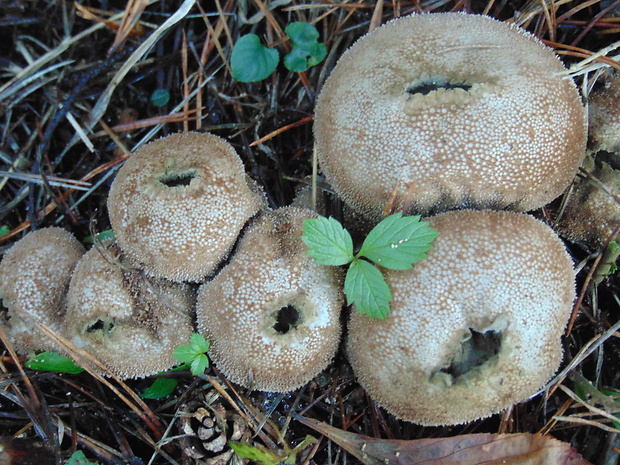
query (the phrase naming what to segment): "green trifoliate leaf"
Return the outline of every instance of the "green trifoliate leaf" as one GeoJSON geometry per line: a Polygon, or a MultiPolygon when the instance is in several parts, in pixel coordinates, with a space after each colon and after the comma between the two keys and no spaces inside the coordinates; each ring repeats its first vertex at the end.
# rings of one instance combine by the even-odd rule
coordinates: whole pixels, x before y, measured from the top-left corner
{"type": "Polygon", "coordinates": [[[195,357],[192,361],[190,367],[190,372],[195,376],[202,375],[209,366],[209,362],[207,357],[204,353],[195,357]]]}
{"type": "Polygon", "coordinates": [[[178,347],[174,350],[172,355],[175,359],[181,363],[191,363],[196,356],[192,348],[188,345],[183,345],[178,347]]]}
{"type": "Polygon", "coordinates": [[[25,362],[25,366],[31,369],[57,372],[73,374],[81,373],[84,369],[75,364],[73,360],[55,351],[51,351],[45,352],[39,354],[34,358],[25,362]]]}
{"type": "Polygon", "coordinates": [[[353,244],[351,236],[342,226],[338,221],[333,218],[319,217],[315,219],[308,219],[304,220],[302,240],[309,248],[308,255],[315,259],[318,264],[336,266],[344,265],[353,261],[353,244]]]}
{"type": "Polygon", "coordinates": [[[175,379],[169,378],[159,378],[154,381],[152,385],[143,392],[140,396],[141,398],[150,399],[161,399],[166,397],[172,393],[176,387],[178,383],[175,379]]]}
{"type": "Polygon", "coordinates": [[[204,337],[204,336],[198,333],[193,333],[190,337],[190,347],[194,350],[197,355],[207,353],[210,347],[210,343],[204,337]]]}
{"type": "Polygon", "coordinates": [[[231,55],[231,66],[233,77],[241,82],[255,82],[263,80],[273,73],[276,68],[279,61],[279,54],[277,50],[268,48],[262,45],[258,36],[254,34],[248,34],[239,38],[233,48],[231,55]]]}
{"type": "Polygon", "coordinates": [[[403,217],[401,212],[389,216],[379,223],[367,236],[357,256],[363,256],[386,268],[398,270],[409,269],[415,263],[426,257],[426,252],[431,249],[431,243],[437,235],[437,231],[431,228],[428,222],[420,221],[420,216],[403,217]]]}
{"type": "Polygon", "coordinates": [[[354,304],[361,313],[366,314],[373,318],[385,319],[390,310],[389,302],[393,299],[389,288],[380,270],[369,262],[357,258],[350,266],[345,277],[344,289],[348,304],[354,304]]]}

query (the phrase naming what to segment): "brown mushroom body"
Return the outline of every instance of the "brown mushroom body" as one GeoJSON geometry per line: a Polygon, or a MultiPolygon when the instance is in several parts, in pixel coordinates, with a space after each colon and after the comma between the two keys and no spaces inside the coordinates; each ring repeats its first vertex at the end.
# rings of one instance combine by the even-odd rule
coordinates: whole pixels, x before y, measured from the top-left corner
{"type": "Polygon", "coordinates": [[[574,273],[571,260],[558,236],[543,223],[524,213],[464,210],[446,213],[430,218],[430,224],[440,232],[426,258],[407,271],[386,270],[385,275],[393,295],[390,313],[385,321],[371,319],[355,310],[351,314],[347,347],[348,357],[361,384],[378,404],[399,418],[425,425],[459,424],[490,416],[532,396],[552,377],[562,359],[561,336],[570,315],[575,294],[574,273]]]}
{"type": "Polygon", "coordinates": [[[602,150],[616,153],[620,151],[620,109],[618,103],[620,99],[620,74],[616,73],[605,81],[602,87],[591,93],[588,99],[589,121],[589,132],[591,145],[594,151],[602,150]]]}
{"type": "Polygon", "coordinates": [[[95,248],[86,253],[75,268],[67,297],[67,311],[62,330],[64,337],[102,362],[111,373],[121,378],[133,378],[147,376],[169,368],[177,363],[172,354],[177,347],[188,343],[193,327],[194,293],[189,285],[156,278],[147,279],[139,272],[122,269],[118,263],[118,251],[115,246],[102,250],[95,248]]]}
{"type": "Polygon", "coordinates": [[[575,186],[569,197],[558,228],[559,233],[569,240],[583,242],[595,248],[600,248],[612,237],[614,230],[620,226],[620,206],[613,196],[620,196],[620,172],[602,159],[589,155],[583,167],[596,178],[600,183],[586,177],[580,178],[575,182],[575,186]]]}
{"type": "Polygon", "coordinates": [[[136,267],[143,268],[149,275],[179,281],[199,281],[212,272],[228,253],[248,219],[264,207],[264,196],[246,177],[242,163],[232,146],[219,137],[205,133],[184,133],[174,135],[151,142],[132,155],[120,170],[111,187],[108,203],[110,222],[122,250],[136,267]]]}
{"type": "Polygon", "coordinates": [[[565,69],[553,51],[524,30],[488,17],[458,13],[437,13],[404,17],[391,21],[363,37],[344,53],[324,85],[318,100],[315,117],[316,148],[321,168],[336,192],[357,211],[378,221],[394,191],[394,207],[399,210],[406,204],[411,212],[428,213],[457,207],[529,210],[541,207],[562,193],[573,178],[585,153],[586,131],[585,112],[574,83],[558,74],[565,69]]]}
{"type": "Polygon", "coordinates": [[[7,332],[16,348],[22,352],[29,350],[49,350],[56,347],[36,330],[35,323],[43,323],[58,333],[65,311],[65,297],[74,267],[85,251],[83,247],[72,234],[60,228],[52,227],[31,232],[17,242],[13,246],[5,255],[0,265],[0,297],[7,312],[4,318],[7,332]]]}
{"type": "Polygon", "coordinates": [[[301,240],[304,219],[316,217],[312,210],[290,207],[264,213],[244,234],[232,259],[213,280],[202,285],[199,291],[197,305],[197,318],[199,330],[211,343],[210,356],[221,371],[230,379],[246,387],[264,391],[286,392],[304,385],[328,365],[338,348],[341,331],[339,317],[342,305],[341,274],[337,268],[317,265],[306,253],[307,248],[301,240]]]}

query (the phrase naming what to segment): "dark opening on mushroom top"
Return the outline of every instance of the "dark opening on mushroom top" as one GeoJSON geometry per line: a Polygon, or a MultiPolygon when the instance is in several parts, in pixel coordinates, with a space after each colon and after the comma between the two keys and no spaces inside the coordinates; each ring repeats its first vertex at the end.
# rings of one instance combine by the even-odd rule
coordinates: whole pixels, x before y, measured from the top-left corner
{"type": "Polygon", "coordinates": [[[584,109],[574,83],[560,74],[565,68],[554,52],[525,30],[489,17],[459,13],[435,13],[409,16],[393,20],[363,37],[344,53],[324,85],[317,103],[314,126],[317,152],[321,168],[336,192],[357,211],[378,221],[392,192],[396,192],[394,206],[397,210],[408,204],[411,212],[428,213],[458,207],[529,210],[541,207],[562,193],[574,177],[584,155],[587,129],[584,109]]]}
{"type": "Polygon", "coordinates": [[[336,268],[317,265],[306,253],[307,248],[301,240],[304,219],[317,217],[313,211],[301,208],[289,207],[263,213],[250,227],[240,241],[232,259],[214,279],[202,285],[199,291],[197,303],[197,319],[199,331],[211,342],[210,356],[219,369],[231,380],[248,388],[265,391],[282,392],[293,390],[307,383],[330,363],[338,348],[341,330],[339,317],[343,301],[341,272],[336,268]]]}
{"type": "Polygon", "coordinates": [[[111,373],[121,378],[134,378],[148,376],[169,368],[178,363],[171,353],[179,346],[187,343],[193,330],[195,293],[189,284],[172,282],[161,278],[148,278],[138,271],[123,268],[120,264],[123,259],[115,245],[104,249],[93,248],[85,254],[76,267],[72,277],[67,298],[67,310],[62,329],[62,335],[78,347],[84,350],[104,364],[111,373]]]}
{"type": "Polygon", "coordinates": [[[264,194],[246,176],[242,162],[232,146],[225,140],[211,134],[191,132],[173,135],[149,143],[131,156],[120,170],[111,187],[108,202],[110,222],[122,251],[136,266],[145,270],[149,275],[179,281],[199,281],[212,272],[226,256],[248,219],[265,207],[264,194]]]}
{"type": "Polygon", "coordinates": [[[465,210],[441,214],[429,219],[432,227],[440,232],[426,258],[407,271],[386,270],[385,275],[393,295],[390,313],[385,321],[371,319],[353,309],[348,328],[347,354],[360,383],[377,403],[399,418],[425,425],[444,425],[459,424],[490,416],[532,396],[551,378],[562,360],[561,338],[572,309],[575,292],[573,264],[562,242],[548,226],[531,216],[514,212],[465,210]]]}

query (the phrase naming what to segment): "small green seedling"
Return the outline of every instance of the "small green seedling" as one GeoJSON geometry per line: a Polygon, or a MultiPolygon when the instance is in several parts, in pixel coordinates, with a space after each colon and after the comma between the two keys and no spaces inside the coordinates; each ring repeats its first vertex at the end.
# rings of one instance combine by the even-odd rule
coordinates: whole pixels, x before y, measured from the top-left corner
{"type": "Polygon", "coordinates": [[[328,51],[324,43],[318,43],[319,33],[313,25],[302,22],[294,22],[286,27],[285,31],[293,45],[293,49],[284,57],[284,64],[287,69],[294,72],[304,72],[309,68],[318,64],[326,57],[328,51]]]}
{"type": "MultiPolygon", "coordinates": [[[[275,71],[280,59],[279,51],[264,46],[256,34],[248,34],[239,38],[233,48],[231,55],[231,69],[234,78],[241,82],[256,82],[265,79],[275,71]]],[[[302,22],[293,22],[284,30],[292,44],[292,50],[284,57],[284,64],[289,71],[303,72],[321,62],[328,53],[325,44],[318,42],[319,34],[315,26],[302,22]]]]}
{"type": "Polygon", "coordinates": [[[55,351],[50,351],[46,352],[42,352],[24,363],[27,368],[44,371],[49,371],[72,374],[77,374],[83,372],[84,369],[75,364],[73,360],[55,351]]]}
{"type": "Polygon", "coordinates": [[[98,462],[93,462],[89,461],[85,455],[81,450],[76,450],[69,458],[66,463],[66,465],[98,465],[98,462]]]}
{"type": "MultiPolygon", "coordinates": [[[[111,229],[100,232],[96,235],[97,239],[98,242],[102,242],[110,239],[114,239],[115,235],[112,229],[111,229]]],[[[83,242],[89,244],[93,244],[94,240],[92,235],[89,235],[84,238],[83,242]]]]}
{"type": "Polygon", "coordinates": [[[10,232],[10,228],[6,225],[2,225],[1,227],[0,225],[0,237],[5,235],[9,233],[10,232]]]}
{"type": "Polygon", "coordinates": [[[322,265],[340,266],[350,264],[345,277],[344,291],[349,305],[354,304],[360,312],[374,318],[385,319],[390,311],[389,303],[392,299],[391,292],[380,269],[374,264],[390,269],[403,270],[412,268],[413,264],[423,259],[438,233],[430,227],[428,222],[420,221],[420,216],[403,217],[401,212],[385,217],[367,236],[358,252],[354,253],[352,237],[336,219],[321,217],[304,221],[302,240],[309,248],[308,254],[318,263],[322,265]]]}
{"type": "Polygon", "coordinates": [[[168,89],[163,88],[159,88],[154,91],[151,96],[151,102],[157,107],[162,107],[166,105],[170,100],[170,93],[168,89]]]}
{"type": "Polygon", "coordinates": [[[180,362],[190,368],[191,373],[195,376],[202,375],[209,366],[209,361],[206,354],[209,350],[210,344],[203,336],[197,333],[193,333],[190,338],[190,344],[180,346],[173,352],[173,356],[180,362]]]}
{"type": "Polygon", "coordinates": [[[239,457],[250,460],[255,463],[263,465],[293,464],[297,463],[297,454],[309,446],[316,443],[317,439],[307,434],[305,439],[294,448],[292,449],[285,444],[283,450],[272,451],[260,445],[252,445],[248,443],[230,441],[228,444],[239,457]]]}

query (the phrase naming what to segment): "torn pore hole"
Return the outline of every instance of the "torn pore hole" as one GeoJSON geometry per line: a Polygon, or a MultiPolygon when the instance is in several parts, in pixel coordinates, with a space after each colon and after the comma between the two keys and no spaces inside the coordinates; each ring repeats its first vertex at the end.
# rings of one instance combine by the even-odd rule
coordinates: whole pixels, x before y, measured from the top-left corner
{"type": "Polygon", "coordinates": [[[481,333],[469,328],[471,337],[466,340],[458,347],[453,355],[453,359],[449,367],[440,371],[448,374],[454,378],[456,378],[466,373],[472,369],[482,365],[489,360],[498,354],[501,346],[502,333],[491,330],[481,333]]]}
{"type": "Polygon", "coordinates": [[[186,171],[174,172],[164,175],[159,178],[159,182],[170,188],[175,187],[186,187],[190,185],[191,181],[195,178],[197,174],[196,170],[188,170],[186,171]]]}
{"type": "Polygon", "coordinates": [[[278,310],[275,316],[276,323],[272,326],[274,330],[280,334],[285,334],[289,332],[292,328],[296,328],[300,321],[300,313],[293,305],[289,305],[278,310]]]}

